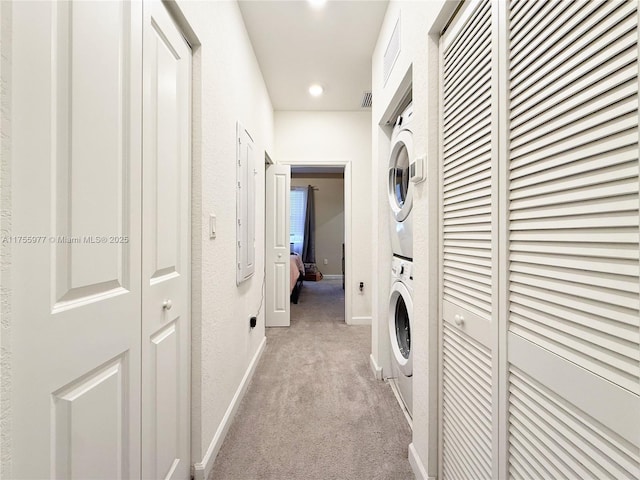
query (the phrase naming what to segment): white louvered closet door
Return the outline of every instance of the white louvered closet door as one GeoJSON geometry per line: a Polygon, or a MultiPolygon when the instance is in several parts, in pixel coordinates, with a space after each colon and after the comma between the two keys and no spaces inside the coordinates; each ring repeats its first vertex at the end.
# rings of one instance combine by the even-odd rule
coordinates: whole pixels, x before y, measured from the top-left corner
{"type": "Polygon", "coordinates": [[[441,435],[441,474],[443,479],[490,479],[496,477],[496,393],[495,370],[496,322],[495,295],[497,287],[494,275],[496,268],[497,203],[494,191],[497,185],[497,116],[496,99],[497,91],[495,26],[497,21],[496,4],[488,0],[466,2],[441,39],[441,101],[441,173],[442,294],[441,435]]]}
{"type": "Polygon", "coordinates": [[[638,76],[638,17],[636,1],[540,2],[521,0],[510,2],[507,14],[509,59],[508,64],[509,99],[508,218],[509,251],[508,396],[509,473],[512,478],[603,478],[622,479],[640,478],[640,396],[638,76]]]}

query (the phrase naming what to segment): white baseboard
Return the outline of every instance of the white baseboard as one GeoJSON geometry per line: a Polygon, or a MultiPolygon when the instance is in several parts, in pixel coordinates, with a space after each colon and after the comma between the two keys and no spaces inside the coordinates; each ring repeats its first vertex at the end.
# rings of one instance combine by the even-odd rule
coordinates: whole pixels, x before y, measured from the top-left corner
{"type": "Polygon", "coordinates": [[[336,279],[342,279],[343,277],[343,275],[339,274],[323,274],[323,279],[333,280],[336,279]]]}
{"type": "Polygon", "coordinates": [[[351,317],[351,320],[346,324],[351,325],[371,325],[372,323],[372,317],[370,316],[364,316],[362,317],[351,317]]]}
{"type": "Polygon", "coordinates": [[[379,367],[373,355],[374,354],[370,354],[370,367],[374,376],[376,380],[382,381],[383,379],[383,372],[381,367],[379,367]]]}
{"type": "Polygon", "coordinates": [[[387,381],[397,401],[400,408],[404,415],[410,429],[413,431],[413,423],[411,415],[405,404],[401,394],[398,388],[397,379],[393,378],[389,378],[385,381],[387,381]]]}
{"type": "Polygon", "coordinates": [[[435,477],[428,477],[427,471],[416,450],[412,442],[409,446],[409,453],[408,455],[410,464],[413,472],[415,476],[416,480],[435,480],[435,477]]]}
{"type": "Polygon", "coordinates": [[[235,415],[262,355],[264,351],[266,343],[266,337],[264,337],[257,351],[251,361],[239,386],[208,448],[204,457],[201,462],[194,465],[194,480],[204,480],[209,477],[216,457],[221,447],[235,415]]]}

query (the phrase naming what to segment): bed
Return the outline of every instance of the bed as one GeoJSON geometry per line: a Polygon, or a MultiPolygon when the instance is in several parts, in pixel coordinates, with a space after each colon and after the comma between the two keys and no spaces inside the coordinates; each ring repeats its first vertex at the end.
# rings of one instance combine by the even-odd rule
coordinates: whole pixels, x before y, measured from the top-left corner
{"type": "Polygon", "coordinates": [[[305,272],[304,265],[299,255],[291,252],[290,259],[290,298],[292,303],[297,304],[300,292],[303,282],[305,272]]]}

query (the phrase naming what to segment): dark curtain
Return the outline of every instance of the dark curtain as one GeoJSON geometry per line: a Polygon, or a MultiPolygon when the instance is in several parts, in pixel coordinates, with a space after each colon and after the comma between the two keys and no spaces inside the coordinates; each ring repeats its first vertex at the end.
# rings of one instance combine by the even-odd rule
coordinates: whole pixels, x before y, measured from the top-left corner
{"type": "Polygon", "coordinates": [[[316,263],[315,254],[315,217],[314,194],[314,189],[310,184],[307,189],[307,197],[304,232],[304,238],[302,252],[302,261],[305,263],[316,263]]]}

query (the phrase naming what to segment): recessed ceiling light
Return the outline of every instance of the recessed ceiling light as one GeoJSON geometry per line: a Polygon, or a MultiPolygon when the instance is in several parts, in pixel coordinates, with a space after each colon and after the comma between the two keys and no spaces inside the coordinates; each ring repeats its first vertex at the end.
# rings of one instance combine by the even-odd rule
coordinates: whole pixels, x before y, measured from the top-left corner
{"type": "Polygon", "coordinates": [[[325,3],[326,5],[327,0],[308,0],[308,1],[311,5],[313,7],[318,9],[324,7],[325,3]]]}
{"type": "Polygon", "coordinates": [[[321,96],[324,90],[322,86],[318,84],[314,84],[309,87],[309,92],[312,96],[316,97],[321,96]]]}

